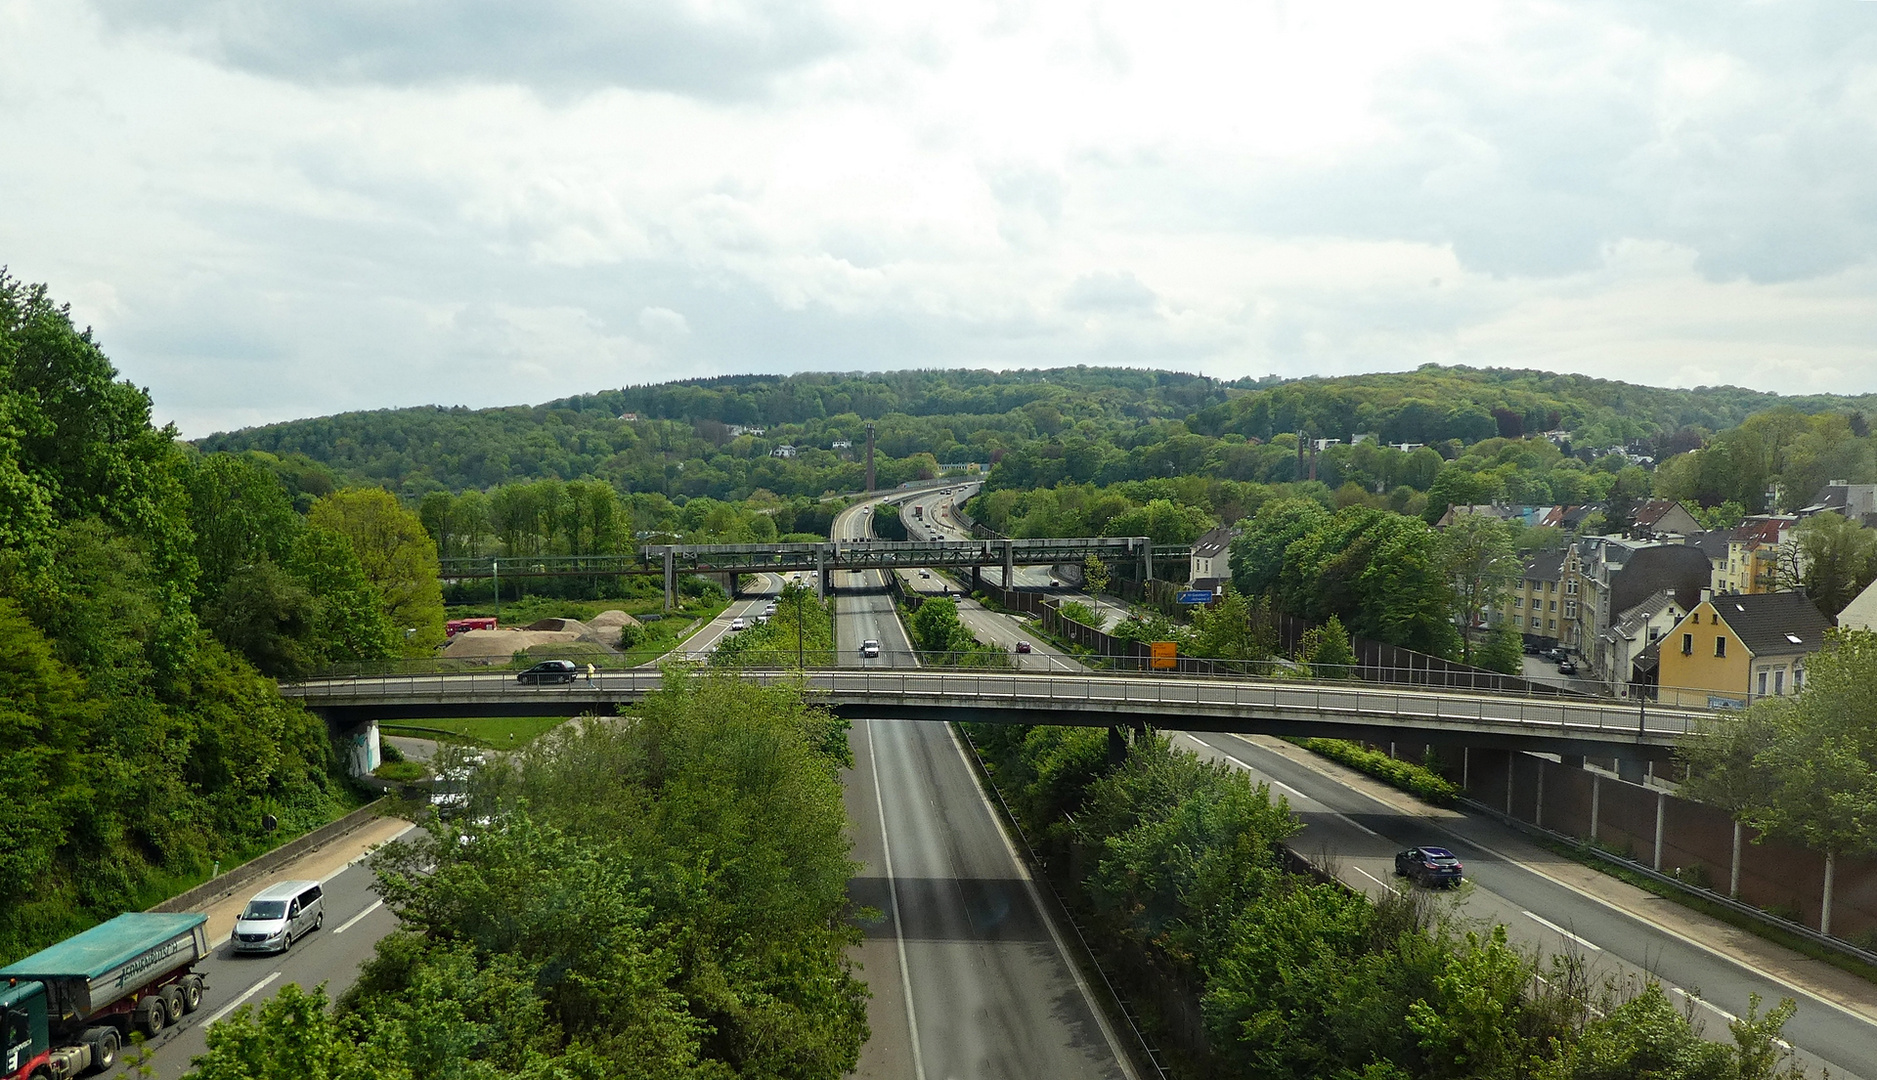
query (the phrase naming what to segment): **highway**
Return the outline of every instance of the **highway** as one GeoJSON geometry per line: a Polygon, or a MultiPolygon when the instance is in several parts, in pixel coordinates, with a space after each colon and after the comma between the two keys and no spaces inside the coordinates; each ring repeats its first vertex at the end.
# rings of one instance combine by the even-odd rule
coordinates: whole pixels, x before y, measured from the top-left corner
{"type": "MultiPolygon", "coordinates": [[[[1868,984],[1814,961],[1787,954],[1806,978],[1790,978],[1717,949],[1713,942],[1744,935],[1729,928],[1710,934],[1677,929],[1667,917],[1647,921],[1610,900],[1634,890],[1532,844],[1523,835],[1486,817],[1427,807],[1271,737],[1172,731],[1176,744],[1244,771],[1288,801],[1306,828],[1292,842],[1293,849],[1334,870],[1347,885],[1370,894],[1403,886],[1392,874],[1394,853],[1418,845],[1447,845],[1462,859],[1472,884],[1454,897],[1458,913],[1467,919],[1505,924],[1514,942],[1530,949],[1584,956],[1598,975],[1659,979],[1679,1006],[1699,998],[1693,1009],[1710,1037],[1726,1040],[1728,1019],[1745,1011],[1751,994],[1760,994],[1767,1009],[1789,996],[1800,1004],[1785,1033],[1812,1077],[1826,1068],[1840,1080],[1877,1080],[1877,1012],[1850,1003],[1877,999],[1868,984]]],[[[1035,636],[1025,621],[960,600],[960,618],[984,643],[1012,647],[1020,639],[1032,642],[1032,653],[1017,658],[1027,669],[1065,671],[1084,666],[1035,636]]],[[[1672,908],[1671,902],[1647,897],[1644,907],[1672,908]]],[[[1784,952],[1766,944],[1762,952],[1784,952]]]]}
{"type": "MultiPolygon", "coordinates": [[[[274,955],[232,954],[227,940],[234,916],[250,896],[274,878],[259,880],[209,909],[213,955],[198,967],[208,980],[201,1007],[149,1043],[151,1075],[161,1080],[183,1076],[194,1057],[206,1052],[205,1028],[244,1003],[259,1005],[289,982],[310,989],[323,983],[335,999],[356,980],[360,964],[372,956],[377,941],[395,929],[396,919],[372,891],[373,875],[363,860],[322,867],[318,851],[290,872],[322,880],[325,892],[324,927],[297,941],[289,952],[274,955]]],[[[122,1056],[111,1076],[138,1076],[122,1056]]],[[[401,822],[389,821],[375,827],[387,835],[395,835],[401,822]]]]}
{"type": "MultiPolygon", "coordinates": [[[[1040,897],[1011,848],[949,726],[922,721],[857,720],[851,739],[857,765],[844,778],[848,812],[854,824],[855,856],[866,867],[850,886],[855,901],[882,913],[857,951],[873,996],[869,1005],[870,1041],[864,1046],[857,1076],[933,1080],[1003,1077],[1136,1077],[1042,910],[1040,897]]],[[[912,663],[911,648],[877,572],[865,572],[835,584],[869,591],[835,597],[837,645],[852,663],[874,666],[912,663]],[[860,641],[879,640],[886,654],[873,660],[859,657],[860,641]]],[[[836,520],[837,535],[855,539],[868,525],[858,506],[836,520]]]]}
{"type": "Polygon", "coordinates": [[[698,630],[669,652],[646,662],[641,667],[657,667],[671,660],[700,660],[706,658],[730,631],[734,619],[744,618],[750,626],[772,599],[781,593],[785,581],[781,575],[766,573],[757,576],[762,580],[750,599],[733,601],[706,626],[698,630]]]}

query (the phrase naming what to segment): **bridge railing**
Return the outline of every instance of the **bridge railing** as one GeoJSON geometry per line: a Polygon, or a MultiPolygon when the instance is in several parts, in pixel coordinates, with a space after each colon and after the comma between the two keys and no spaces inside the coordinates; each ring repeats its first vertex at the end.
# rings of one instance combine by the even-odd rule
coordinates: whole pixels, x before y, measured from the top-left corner
{"type": "MultiPolygon", "coordinates": [[[[939,709],[975,704],[1046,712],[1127,711],[1166,718],[1165,727],[1179,727],[1178,718],[1254,711],[1397,726],[1404,720],[1441,724],[1502,725],[1534,734],[1572,735],[1591,731],[1644,738],[1688,735],[1710,726],[1722,715],[1707,710],[1624,704],[1615,701],[1527,698],[1459,691],[1350,683],[1179,677],[1142,678],[1110,673],[904,668],[837,669],[831,670],[746,669],[739,675],[757,682],[799,685],[838,704],[868,703],[939,709]]],[[[358,676],[285,685],[282,691],[313,704],[423,702],[440,706],[477,702],[510,702],[523,693],[533,702],[565,700],[569,715],[628,700],[662,686],[666,674],[652,668],[581,675],[568,684],[520,685],[516,673],[496,670],[486,674],[358,676]]]]}

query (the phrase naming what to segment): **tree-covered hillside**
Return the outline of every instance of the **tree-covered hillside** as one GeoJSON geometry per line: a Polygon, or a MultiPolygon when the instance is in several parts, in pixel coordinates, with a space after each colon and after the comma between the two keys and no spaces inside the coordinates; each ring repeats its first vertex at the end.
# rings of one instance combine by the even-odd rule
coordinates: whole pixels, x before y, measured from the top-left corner
{"type": "MultiPolygon", "coordinates": [[[[438,407],[350,413],[218,434],[202,441],[203,450],[261,450],[287,461],[327,468],[342,482],[387,486],[410,500],[434,490],[484,490],[517,481],[599,479],[626,493],[739,500],[765,490],[788,499],[860,488],[866,422],[876,424],[880,482],[897,483],[951,462],[1007,462],[1005,486],[1031,488],[1067,481],[1104,484],[1191,475],[1271,483],[1308,478],[1293,435],[1348,440],[1353,433],[1433,447],[1423,460],[1369,461],[1356,470],[1364,487],[1427,489],[1438,465],[1483,440],[1524,438],[1560,428],[1571,432],[1574,449],[1623,447],[1661,458],[1696,447],[1767,408],[1853,414],[1877,408],[1877,398],[1788,398],[1730,387],[1671,390],[1541,371],[1426,367],[1415,371],[1321,379],[1229,383],[1180,373],[1087,367],[1019,372],[947,371],[728,377],[632,387],[536,405],[477,410],[438,407]]],[[[1340,460],[1319,466],[1319,478],[1339,487],[1345,466],[1340,460]]],[[[1559,499],[1592,494],[1585,485],[1570,483],[1559,499]]]]}

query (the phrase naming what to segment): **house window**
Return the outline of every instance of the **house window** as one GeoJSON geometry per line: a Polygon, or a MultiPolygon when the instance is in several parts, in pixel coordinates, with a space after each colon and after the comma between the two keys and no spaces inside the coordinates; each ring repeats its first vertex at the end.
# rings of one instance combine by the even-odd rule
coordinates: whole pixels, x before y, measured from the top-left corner
{"type": "Polygon", "coordinates": [[[1682,635],[1682,655],[1692,655],[1692,644],[1693,636],[1690,632],[1682,635]]]}
{"type": "MultiPolygon", "coordinates": [[[[1552,620],[1548,620],[1549,626],[1548,628],[1554,630],[1556,629],[1557,624],[1555,619],[1550,619],[1552,620]]],[[[1536,622],[1536,617],[1534,617],[1534,622],[1536,622]]]]}
{"type": "Polygon", "coordinates": [[[1661,635],[1661,630],[1657,627],[1650,627],[1648,631],[1648,640],[1652,643],[1658,640],[1661,635]]]}
{"type": "Polygon", "coordinates": [[[1577,617],[1577,601],[1567,601],[1566,605],[1565,616],[1568,619],[1577,617]]]}
{"type": "Polygon", "coordinates": [[[1767,692],[1768,674],[1763,670],[1759,672],[1758,681],[1758,692],[1761,697],[1765,696],[1767,692]]]}
{"type": "Polygon", "coordinates": [[[1726,655],[1726,646],[1727,640],[1725,636],[1717,636],[1715,640],[1715,648],[1714,655],[1718,658],[1724,658],[1726,655]]]}
{"type": "Polygon", "coordinates": [[[1692,622],[1697,625],[1701,623],[1701,614],[1697,612],[1692,615],[1692,622]]]}
{"type": "Polygon", "coordinates": [[[1566,583],[1566,593],[1569,595],[1576,595],[1578,591],[1578,583],[1574,580],[1566,583]]]}
{"type": "Polygon", "coordinates": [[[1795,667],[1793,671],[1793,685],[1794,693],[1797,694],[1802,690],[1803,674],[1803,669],[1795,667]]]}
{"type": "Polygon", "coordinates": [[[1521,609],[1524,605],[1524,601],[1523,597],[1514,597],[1512,603],[1513,609],[1521,609]]]}
{"type": "Polygon", "coordinates": [[[1551,600],[1548,604],[1548,609],[1552,611],[1557,611],[1557,600],[1551,600]]]}
{"type": "Polygon", "coordinates": [[[1779,669],[1774,672],[1773,687],[1773,691],[1776,696],[1783,696],[1784,691],[1785,669],[1779,669]]]}

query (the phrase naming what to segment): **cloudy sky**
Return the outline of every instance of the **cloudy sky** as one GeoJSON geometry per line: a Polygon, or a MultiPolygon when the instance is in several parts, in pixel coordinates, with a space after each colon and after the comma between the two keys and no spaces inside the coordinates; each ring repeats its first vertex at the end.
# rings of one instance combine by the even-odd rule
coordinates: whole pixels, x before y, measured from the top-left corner
{"type": "Polygon", "coordinates": [[[1738,3],[1259,0],[1219,3],[614,0],[0,0],[0,259],[17,278],[47,282],[186,435],[346,409],[429,403],[504,404],[658,379],[736,372],[947,366],[1154,365],[1224,376],[1358,372],[1438,362],[1542,367],[1664,385],[1731,383],[1788,392],[1877,390],[1877,3],[1843,0],[1738,3]]]}

